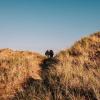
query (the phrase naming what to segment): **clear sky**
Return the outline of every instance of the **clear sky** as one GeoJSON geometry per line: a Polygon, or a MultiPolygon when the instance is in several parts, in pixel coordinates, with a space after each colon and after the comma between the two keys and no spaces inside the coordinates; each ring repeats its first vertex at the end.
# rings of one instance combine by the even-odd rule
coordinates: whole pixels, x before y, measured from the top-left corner
{"type": "Polygon", "coordinates": [[[66,48],[72,45],[75,41],[81,37],[82,37],[97,31],[100,31],[100,0],[0,0],[0,48],[11,48],[15,50],[29,50],[39,52],[43,52],[47,49],[52,49],[56,51],[58,51],[61,49],[66,48]]]}

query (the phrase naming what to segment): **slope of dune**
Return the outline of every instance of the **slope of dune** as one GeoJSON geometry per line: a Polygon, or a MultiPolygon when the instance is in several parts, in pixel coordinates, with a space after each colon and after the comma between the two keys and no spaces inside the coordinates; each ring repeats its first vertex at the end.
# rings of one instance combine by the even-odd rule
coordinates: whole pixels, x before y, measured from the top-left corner
{"type": "Polygon", "coordinates": [[[53,58],[46,58],[46,57],[39,54],[26,51],[15,51],[8,49],[1,49],[0,52],[0,100],[51,100],[100,100],[100,32],[97,32],[89,36],[83,38],[75,43],[71,48],[61,51],[53,58]]]}
{"type": "Polygon", "coordinates": [[[10,49],[1,49],[0,52],[0,98],[3,98],[3,100],[10,96],[12,96],[16,91],[17,90],[20,88],[21,88],[21,83],[22,83],[29,77],[31,77],[35,79],[41,79],[39,75],[39,73],[40,69],[39,64],[43,58],[40,54],[36,53],[34,53],[27,51],[14,51],[10,49]]]}

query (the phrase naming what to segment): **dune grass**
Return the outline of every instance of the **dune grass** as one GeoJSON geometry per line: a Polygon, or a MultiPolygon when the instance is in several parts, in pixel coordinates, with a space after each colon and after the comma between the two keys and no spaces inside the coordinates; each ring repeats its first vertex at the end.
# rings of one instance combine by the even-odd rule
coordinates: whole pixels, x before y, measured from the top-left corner
{"type": "Polygon", "coordinates": [[[30,52],[16,52],[9,50],[5,50],[1,51],[0,64],[0,89],[3,91],[0,91],[0,100],[51,100],[100,100],[100,32],[97,32],[87,37],[83,38],[79,41],[78,41],[69,49],[64,50],[60,52],[53,58],[47,58],[38,54],[34,54],[30,52]]]}

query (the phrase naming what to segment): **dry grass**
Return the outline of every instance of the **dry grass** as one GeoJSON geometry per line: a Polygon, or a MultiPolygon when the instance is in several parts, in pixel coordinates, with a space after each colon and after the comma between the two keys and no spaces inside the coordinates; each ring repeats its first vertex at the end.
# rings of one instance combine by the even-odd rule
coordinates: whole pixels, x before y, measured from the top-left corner
{"type": "Polygon", "coordinates": [[[59,53],[53,58],[49,58],[49,59],[45,57],[35,53],[27,52],[21,51],[23,52],[14,51],[7,49],[1,50],[0,53],[0,100],[51,100],[100,100],[100,32],[98,32],[88,37],[83,38],[79,41],[78,41],[69,49],[64,50],[59,53]]]}
{"type": "Polygon", "coordinates": [[[36,53],[27,52],[21,51],[13,51],[9,49],[4,49],[0,50],[0,98],[5,98],[5,99],[10,96],[11,96],[15,93],[16,93],[17,90],[21,89],[21,85],[27,78],[31,76],[32,78],[37,79],[41,79],[40,75],[39,74],[40,69],[39,64],[43,58],[42,56],[36,53]]]}

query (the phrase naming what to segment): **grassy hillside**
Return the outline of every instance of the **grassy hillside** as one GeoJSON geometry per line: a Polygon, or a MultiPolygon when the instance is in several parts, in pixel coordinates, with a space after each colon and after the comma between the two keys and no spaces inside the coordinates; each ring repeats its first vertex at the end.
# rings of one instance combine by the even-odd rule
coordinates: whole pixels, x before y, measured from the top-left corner
{"type": "Polygon", "coordinates": [[[100,100],[100,32],[98,32],[86,37],[82,38],[81,40],[76,42],[70,49],[66,49],[60,52],[53,58],[46,58],[46,57],[36,53],[21,51],[13,51],[9,49],[4,49],[0,50],[0,100],[51,100],[100,100]]]}
{"type": "Polygon", "coordinates": [[[5,98],[5,100],[9,97],[14,95],[16,92],[16,91],[20,90],[22,86],[21,85],[22,83],[26,81],[27,78],[31,77],[35,79],[41,79],[41,78],[39,74],[40,68],[39,64],[42,60],[43,59],[45,58],[43,57],[39,54],[26,51],[15,51],[8,49],[1,49],[0,52],[0,100],[4,100],[5,98]]]}

